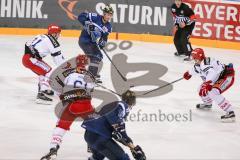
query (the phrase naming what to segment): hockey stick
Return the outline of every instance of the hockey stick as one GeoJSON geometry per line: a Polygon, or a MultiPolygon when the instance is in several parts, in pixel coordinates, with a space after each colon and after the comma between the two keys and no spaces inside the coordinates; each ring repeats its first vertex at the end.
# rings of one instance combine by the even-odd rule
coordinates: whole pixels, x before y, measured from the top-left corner
{"type": "Polygon", "coordinates": [[[157,88],[144,93],[144,94],[141,95],[146,95],[150,93],[163,88],[175,83],[182,80],[183,78],[184,80],[183,76],[182,78],[180,78],[170,83],[168,83],[165,85],[161,86],[157,88]]]}
{"type": "Polygon", "coordinates": [[[121,95],[114,91],[102,85],[98,84],[95,84],[98,86],[102,88],[111,92],[112,93],[117,95],[121,97],[121,95]]]}
{"type": "Polygon", "coordinates": [[[126,76],[125,78],[122,74],[113,62],[105,50],[103,48],[101,49],[109,60],[116,70],[120,76],[124,81],[127,81],[126,76]]]}

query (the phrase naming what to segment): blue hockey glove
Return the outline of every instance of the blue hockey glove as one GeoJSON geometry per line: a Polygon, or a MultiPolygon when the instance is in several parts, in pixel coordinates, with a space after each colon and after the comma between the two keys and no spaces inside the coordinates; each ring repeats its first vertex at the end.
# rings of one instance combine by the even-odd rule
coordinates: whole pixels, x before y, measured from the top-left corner
{"type": "Polygon", "coordinates": [[[90,32],[95,31],[95,27],[93,23],[90,21],[85,21],[84,29],[90,34],[90,32]]]}
{"type": "Polygon", "coordinates": [[[142,149],[138,144],[136,147],[131,150],[133,156],[135,160],[146,160],[146,158],[145,154],[142,149]]]}
{"type": "Polygon", "coordinates": [[[128,136],[125,129],[125,124],[120,124],[116,127],[115,127],[113,132],[112,133],[112,137],[117,141],[125,145],[129,144],[127,143],[132,143],[132,141],[130,137],[128,137],[128,136]]]}
{"type": "Polygon", "coordinates": [[[98,43],[100,49],[102,49],[106,46],[107,42],[108,41],[106,41],[101,38],[98,43]]]}

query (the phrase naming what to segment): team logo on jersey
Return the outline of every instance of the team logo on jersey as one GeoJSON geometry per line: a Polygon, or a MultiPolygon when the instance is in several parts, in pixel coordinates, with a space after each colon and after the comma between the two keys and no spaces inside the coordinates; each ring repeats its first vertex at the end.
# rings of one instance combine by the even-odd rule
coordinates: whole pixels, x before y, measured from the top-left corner
{"type": "Polygon", "coordinates": [[[181,14],[184,14],[184,12],[185,11],[181,10],[181,14]]]}

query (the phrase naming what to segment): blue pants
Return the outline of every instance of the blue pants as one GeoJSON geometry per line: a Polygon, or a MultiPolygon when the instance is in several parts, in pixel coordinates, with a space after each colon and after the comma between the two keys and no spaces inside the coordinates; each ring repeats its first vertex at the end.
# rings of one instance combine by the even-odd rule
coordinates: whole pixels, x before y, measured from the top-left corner
{"type": "Polygon", "coordinates": [[[97,44],[89,43],[87,43],[79,41],[79,45],[80,47],[84,52],[90,59],[94,59],[96,61],[100,61],[98,62],[102,61],[103,56],[100,50],[97,46],[97,44]]]}
{"type": "Polygon", "coordinates": [[[79,40],[79,45],[80,47],[88,57],[90,60],[89,71],[95,76],[97,76],[99,68],[99,65],[102,60],[103,56],[99,48],[96,46],[97,44],[90,43],[86,43],[82,42],[79,40]]]}
{"type": "Polygon", "coordinates": [[[108,139],[96,133],[86,130],[84,137],[86,142],[87,142],[92,151],[93,155],[93,158],[96,160],[103,160],[105,157],[111,160],[130,160],[129,156],[125,153],[123,149],[112,139],[110,138],[108,139]]]}

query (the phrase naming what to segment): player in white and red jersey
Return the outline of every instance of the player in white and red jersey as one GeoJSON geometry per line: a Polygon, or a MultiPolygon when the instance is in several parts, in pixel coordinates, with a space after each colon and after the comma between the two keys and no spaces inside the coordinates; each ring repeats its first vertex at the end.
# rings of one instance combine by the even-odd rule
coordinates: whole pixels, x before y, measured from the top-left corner
{"type": "Polygon", "coordinates": [[[235,72],[233,66],[233,64],[226,65],[217,60],[213,59],[215,58],[205,57],[205,55],[203,49],[199,48],[197,48],[193,50],[191,55],[195,62],[193,69],[185,73],[183,77],[187,80],[189,80],[192,76],[193,75],[198,75],[202,78],[203,82],[201,86],[200,85],[199,96],[202,98],[203,104],[197,104],[197,108],[199,109],[210,108],[212,107],[212,101],[215,101],[218,106],[227,113],[221,117],[221,121],[235,121],[235,116],[232,105],[231,106],[230,102],[221,94],[230,88],[233,85],[235,72]]]}
{"type": "Polygon", "coordinates": [[[76,71],[77,72],[70,73],[64,80],[64,85],[63,89],[64,93],[60,96],[62,103],[66,105],[66,106],[60,116],[55,129],[54,129],[52,137],[50,144],[50,149],[49,153],[42,157],[41,160],[51,160],[56,158],[58,150],[65,134],[70,128],[73,122],[76,118],[80,117],[84,119],[86,118],[95,111],[91,103],[91,98],[92,98],[91,94],[95,86],[94,80],[89,77],[88,73],[85,66],[88,64],[88,59],[86,55],[79,55],[76,59],[77,66],[76,71]]]}
{"type": "Polygon", "coordinates": [[[52,101],[53,100],[45,95],[53,95],[54,93],[50,88],[49,83],[49,79],[50,71],[53,69],[47,63],[42,60],[45,57],[50,54],[53,58],[55,64],[58,66],[64,62],[64,58],[62,54],[58,40],[59,37],[61,32],[61,28],[54,24],[52,24],[48,26],[48,30],[47,34],[41,35],[36,36],[33,40],[29,41],[25,44],[25,53],[22,59],[22,62],[25,67],[31,70],[39,76],[39,89],[36,102],[39,103],[47,104],[51,104],[52,101]]]}

